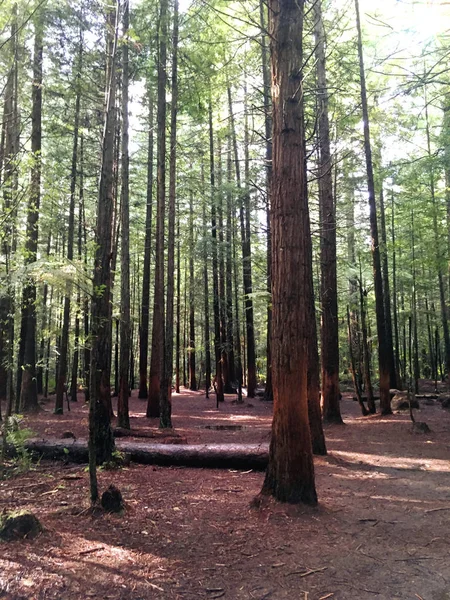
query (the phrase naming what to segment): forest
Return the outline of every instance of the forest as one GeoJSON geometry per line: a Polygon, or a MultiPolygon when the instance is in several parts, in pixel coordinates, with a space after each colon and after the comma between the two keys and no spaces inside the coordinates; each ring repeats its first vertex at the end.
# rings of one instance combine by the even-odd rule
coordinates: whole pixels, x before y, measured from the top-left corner
{"type": "Polygon", "coordinates": [[[194,598],[339,600],[368,598],[450,600],[448,545],[450,396],[450,73],[449,5],[435,0],[181,0],[0,0],[0,597],[11,600],[92,597],[122,599],[194,598]]]}

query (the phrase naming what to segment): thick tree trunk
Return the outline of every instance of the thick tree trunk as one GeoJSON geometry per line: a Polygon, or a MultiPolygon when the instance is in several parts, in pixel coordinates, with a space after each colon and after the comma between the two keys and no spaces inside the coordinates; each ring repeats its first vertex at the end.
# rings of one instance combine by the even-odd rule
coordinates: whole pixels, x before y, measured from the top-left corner
{"type": "Polygon", "coordinates": [[[116,127],[115,99],[116,95],[116,58],[119,15],[119,0],[117,0],[114,8],[107,16],[107,65],[105,115],[105,123],[102,144],[102,160],[99,190],[95,241],[96,247],[94,262],[93,290],[91,316],[90,394],[89,417],[89,464],[91,500],[94,504],[98,499],[98,490],[95,465],[111,461],[115,447],[110,422],[111,417],[110,413],[111,397],[110,387],[111,355],[111,337],[110,310],[112,275],[111,271],[113,254],[112,239],[114,195],[114,142],[116,127]]]}
{"type": "Polygon", "coordinates": [[[332,163],[330,147],[330,131],[328,113],[328,95],[326,73],[325,44],[325,34],[322,17],[321,0],[317,0],[314,4],[316,69],[318,86],[317,100],[318,120],[319,164],[319,196],[321,220],[320,254],[321,268],[321,317],[322,321],[321,332],[322,409],[324,421],[341,424],[339,377],[339,348],[336,249],[336,224],[332,176],[332,163]]]}
{"type": "Polygon", "coordinates": [[[360,69],[360,82],[364,137],[364,147],[366,160],[367,180],[369,199],[369,213],[372,248],[373,271],[375,288],[376,320],[377,324],[380,400],[380,410],[383,415],[391,414],[391,400],[389,391],[390,373],[389,355],[387,346],[383,289],[377,218],[371,144],[366,86],[363,53],[361,29],[358,0],[355,0],[356,17],[358,36],[358,49],[360,69]]]}
{"type": "MultiPolygon", "coordinates": [[[[43,31],[42,12],[38,11],[35,24],[35,38],[33,68],[31,149],[33,157],[30,192],[27,216],[27,235],[25,247],[26,251],[26,264],[31,264],[37,260],[39,208],[40,204],[41,188],[42,110],[42,71],[43,49],[43,31]]],[[[22,319],[25,324],[24,363],[22,377],[20,397],[20,409],[26,413],[39,410],[37,394],[36,375],[36,328],[37,324],[36,309],[36,286],[34,281],[28,280],[24,286],[22,319]]]]}
{"type": "Polygon", "coordinates": [[[164,232],[165,228],[166,180],[166,121],[167,105],[166,96],[167,74],[168,0],[160,0],[159,29],[158,78],[158,97],[157,120],[158,135],[157,154],[157,214],[156,233],[154,298],[152,332],[150,372],[150,382],[147,409],[147,418],[160,418],[160,410],[161,386],[162,381],[164,360],[165,338],[164,297],[164,232]]]}
{"type": "Polygon", "coordinates": [[[148,361],[149,324],[150,286],[151,239],[152,237],[152,208],[153,186],[153,97],[151,86],[149,83],[148,97],[149,101],[149,121],[148,144],[147,181],[146,212],[145,230],[144,257],[142,288],[141,313],[139,336],[139,388],[138,397],[142,399],[148,399],[147,377],[148,361]]]}
{"type": "Polygon", "coordinates": [[[317,504],[308,415],[308,337],[312,331],[306,322],[310,314],[311,298],[310,281],[312,276],[308,256],[309,225],[308,204],[306,196],[303,117],[302,74],[303,61],[302,42],[304,2],[291,0],[269,0],[272,61],[273,137],[273,166],[271,222],[273,256],[272,261],[273,326],[272,333],[272,367],[274,398],[274,414],[268,466],[262,492],[273,496],[279,500],[294,503],[317,504]]]}
{"type": "Polygon", "coordinates": [[[122,225],[121,248],[121,306],[120,329],[120,352],[118,404],[117,408],[118,426],[126,429],[130,427],[128,401],[129,397],[129,381],[131,346],[131,317],[130,294],[130,241],[129,236],[130,232],[129,213],[129,117],[128,112],[129,98],[129,51],[128,47],[129,41],[129,0],[124,0],[123,19],[122,64],[122,116],[123,122],[122,145],[122,179],[121,202],[121,221],[122,225]]]}

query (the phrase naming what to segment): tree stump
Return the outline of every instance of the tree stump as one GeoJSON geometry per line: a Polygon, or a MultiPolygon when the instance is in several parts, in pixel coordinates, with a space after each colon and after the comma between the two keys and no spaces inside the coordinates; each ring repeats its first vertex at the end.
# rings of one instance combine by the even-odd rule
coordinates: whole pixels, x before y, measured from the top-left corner
{"type": "Polygon", "coordinates": [[[33,513],[26,511],[22,511],[18,512],[13,512],[4,514],[0,516],[0,539],[7,541],[12,541],[26,538],[30,539],[34,538],[42,532],[43,530],[42,526],[37,518],[33,513]]]}
{"type": "Polygon", "coordinates": [[[122,494],[118,488],[112,484],[111,484],[107,490],[102,494],[101,503],[102,506],[105,511],[112,513],[112,512],[117,513],[122,511],[124,507],[122,494]]]}

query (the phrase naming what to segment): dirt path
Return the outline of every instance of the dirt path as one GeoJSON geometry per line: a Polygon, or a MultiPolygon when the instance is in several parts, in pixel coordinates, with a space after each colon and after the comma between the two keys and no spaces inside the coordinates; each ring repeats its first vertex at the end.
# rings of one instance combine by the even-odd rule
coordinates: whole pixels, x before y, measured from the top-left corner
{"type": "MultiPolygon", "coordinates": [[[[122,489],[128,507],[123,516],[101,515],[93,518],[86,513],[88,490],[87,473],[79,466],[41,463],[36,470],[0,484],[0,508],[32,508],[41,519],[46,531],[38,539],[0,546],[0,599],[74,600],[89,598],[136,600],[158,600],[210,598],[272,600],[370,600],[450,600],[450,413],[436,404],[424,406],[416,418],[429,424],[432,433],[424,435],[411,434],[408,415],[360,418],[357,404],[345,398],[341,404],[347,425],[329,427],[326,432],[330,456],[315,460],[320,507],[314,510],[270,503],[262,509],[250,509],[250,502],[261,489],[264,473],[136,466],[118,471],[99,473],[102,489],[113,482],[122,489]]],[[[186,394],[174,397],[174,425],[187,443],[217,442],[267,443],[270,433],[271,406],[256,399],[242,406],[234,405],[230,396],[218,413],[214,407],[215,399],[186,394]],[[234,424],[242,430],[203,428],[234,424]]],[[[69,430],[85,437],[87,412],[82,401],[72,405],[72,413],[57,417],[46,411],[28,424],[43,437],[69,430]]],[[[143,416],[146,403],[132,398],[133,427],[150,428],[143,416]]]]}

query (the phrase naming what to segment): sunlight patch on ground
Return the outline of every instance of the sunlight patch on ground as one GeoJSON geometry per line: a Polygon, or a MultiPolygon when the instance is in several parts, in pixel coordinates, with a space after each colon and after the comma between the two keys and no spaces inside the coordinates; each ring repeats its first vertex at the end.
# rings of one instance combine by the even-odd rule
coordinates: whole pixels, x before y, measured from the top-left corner
{"type": "Polygon", "coordinates": [[[337,455],[343,458],[351,460],[357,463],[366,463],[371,465],[395,468],[404,468],[422,470],[433,471],[450,472],[450,462],[446,460],[423,458],[409,458],[401,456],[397,457],[382,455],[348,452],[349,451],[334,450],[333,454],[337,455]]]}

